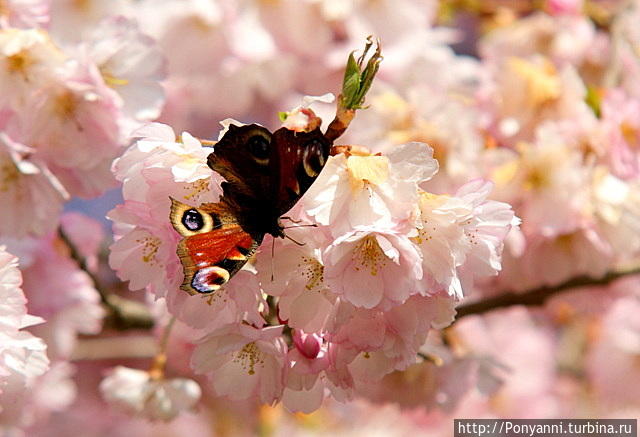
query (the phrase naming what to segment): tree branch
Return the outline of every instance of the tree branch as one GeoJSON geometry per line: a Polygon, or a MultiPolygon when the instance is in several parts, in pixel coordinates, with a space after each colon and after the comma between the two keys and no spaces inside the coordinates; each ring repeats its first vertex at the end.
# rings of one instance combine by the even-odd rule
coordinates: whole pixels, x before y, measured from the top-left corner
{"type": "Polygon", "coordinates": [[[476,314],[482,314],[496,309],[503,308],[515,305],[534,306],[543,305],[546,301],[550,297],[575,288],[587,286],[595,286],[608,284],[620,278],[636,274],[640,274],[640,267],[636,266],[632,268],[609,272],[600,278],[594,278],[583,276],[573,278],[556,286],[550,287],[546,286],[523,292],[518,293],[514,292],[509,292],[493,297],[488,298],[475,302],[463,304],[457,308],[457,314],[456,319],[466,316],[476,314]]]}
{"type": "Polygon", "coordinates": [[[102,303],[108,312],[105,322],[106,326],[119,330],[141,329],[148,330],[154,326],[154,320],[150,312],[146,306],[139,302],[121,297],[106,290],[101,283],[99,279],[88,267],[85,259],[79,252],[72,240],[60,226],[58,229],[58,234],[69,250],[69,255],[89,277],[100,295],[102,303]]]}

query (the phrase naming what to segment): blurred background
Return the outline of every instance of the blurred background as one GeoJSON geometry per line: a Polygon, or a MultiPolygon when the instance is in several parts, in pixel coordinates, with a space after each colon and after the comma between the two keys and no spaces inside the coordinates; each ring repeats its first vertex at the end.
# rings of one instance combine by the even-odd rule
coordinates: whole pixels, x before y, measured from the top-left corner
{"type": "MultiPolygon", "coordinates": [[[[469,180],[482,177],[495,183],[494,199],[510,203],[523,223],[506,243],[501,274],[473,287],[452,326],[429,335],[420,361],[406,370],[387,375],[379,385],[363,388],[353,401],[328,400],[313,414],[292,414],[282,407],[223,400],[204,390],[199,406],[167,423],[130,416],[107,407],[97,389],[106,370],[114,366],[149,367],[148,338],[138,331],[103,330],[98,338],[112,341],[96,348],[116,351],[115,357],[102,356],[91,348],[98,333],[71,328],[75,348],[71,358],[61,360],[32,391],[11,409],[4,403],[4,421],[27,424],[6,428],[5,435],[54,436],[323,436],[453,436],[453,418],[561,418],[565,417],[640,418],[640,282],[638,256],[640,245],[640,20],[640,3],[628,0],[87,0],[3,0],[0,5],[3,29],[39,29],[65,57],[95,73],[100,84],[118,95],[116,152],[106,158],[104,168],[132,142],[131,133],[148,121],[159,121],[203,139],[216,140],[224,118],[278,128],[278,113],[299,105],[304,95],[339,94],[347,54],[362,48],[368,34],[380,39],[384,58],[366,104],[339,143],[364,145],[374,150],[418,140],[431,145],[441,170],[424,188],[433,193],[452,193],[469,180]],[[127,357],[138,347],[142,358],[127,357]]],[[[107,248],[114,237],[106,213],[122,202],[122,190],[111,176],[96,186],[72,190],[64,211],[85,213],[104,225],[96,274],[119,295],[143,302],[143,293],[131,291],[106,267],[107,248]]],[[[171,338],[168,350],[171,375],[188,374],[188,347],[179,333],[171,338]]],[[[334,115],[335,105],[319,103],[313,109],[327,123],[334,115]]],[[[38,273],[26,263],[23,272],[26,283],[38,273]]],[[[27,298],[37,302],[35,287],[25,283],[27,298]]],[[[26,119],[19,125],[38,129],[40,121],[26,119]]],[[[0,126],[12,135],[17,130],[4,119],[0,126]]],[[[12,249],[12,235],[4,231],[2,242],[12,249]]],[[[0,90],[10,95],[13,82],[5,81],[0,90]]],[[[82,181],[85,176],[77,174],[61,181],[82,181]]],[[[61,325],[73,317],[60,311],[61,325]]],[[[64,131],[48,133],[69,141],[64,131]]],[[[6,58],[11,46],[0,41],[6,58]]]]}

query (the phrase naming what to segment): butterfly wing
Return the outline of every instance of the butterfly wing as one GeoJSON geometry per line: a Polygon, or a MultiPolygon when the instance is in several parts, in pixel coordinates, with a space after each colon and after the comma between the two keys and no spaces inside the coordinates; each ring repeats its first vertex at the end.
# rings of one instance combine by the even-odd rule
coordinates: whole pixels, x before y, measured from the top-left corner
{"type": "Polygon", "coordinates": [[[272,134],[266,128],[253,124],[238,127],[231,125],[226,133],[214,147],[214,152],[208,156],[208,165],[227,180],[222,184],[223,194],[221,201],[227,204],[237,217],[241,226],[253,236],[268,233],[276,236],[282,236],[278,219],[296,203],[317,177],[328,157],[331,144],[318,128],[309,132],[296,132],[282,127],[272,134]]]}
{"type": "Polygon", "coordinates": [[[233,214],[225,203],[207,203],[196,208],[172,199],[171,216],[172,227],[184,238],[178,243],[177,251],[184,269],[184,280],[180,288],[192,295],[201,294],[206,294],[214,292],[227,282],[249,259],[261,242],[262,236],[257,240],[244,231],[233,214]]]}
{"type": "Polygon", "coordinates": [[[241,126],[230,125],[228,130],[225,134],[214,146],[214,152],[208,156],[208,165],[226,180],[222,186],[227,203],[239,213],[244,208],[254,209],[258,205],[263,204],[270,196],[270,171],[271,133],[265,128],[255,124],[241,126]]]}
{"type": "Polygon", "coordinates": [[[271,141],[270,182],[271,197],[273,201],[273,206],[278,217],[290,210],[313,183],[324,166],[328,157],[332,143],[323,135],[319,128],[309,132],[296,132],[285,128],[281,128],[273,133],[271,141]]]}

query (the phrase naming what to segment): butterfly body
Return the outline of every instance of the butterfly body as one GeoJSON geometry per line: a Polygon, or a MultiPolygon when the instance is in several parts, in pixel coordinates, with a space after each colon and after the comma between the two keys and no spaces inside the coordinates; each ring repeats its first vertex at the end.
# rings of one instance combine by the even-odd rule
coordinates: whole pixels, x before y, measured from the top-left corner
{"type": "Polygon", "coordinates": [[[208,158],[208,165],[227,180],[221,184],[223,194],[218,203],[209,203],[193,207],[172,199],[171,223],[183,238],[178,244],[178,252],[184,271],[184,281],[180,288],[191,294],[208,294],[217,290],[242,268],[259,246],[267,233],[275,237],[284,237],[284,228],[280,219],[282,215],[292,208],[316,179],[328,157],[332,142],[317,129],[307,132],[296,132],[283,128],[276,130],[273,134],[263,127],[253,124],[239,127],[232,125],[216,145],[208,158]]]}

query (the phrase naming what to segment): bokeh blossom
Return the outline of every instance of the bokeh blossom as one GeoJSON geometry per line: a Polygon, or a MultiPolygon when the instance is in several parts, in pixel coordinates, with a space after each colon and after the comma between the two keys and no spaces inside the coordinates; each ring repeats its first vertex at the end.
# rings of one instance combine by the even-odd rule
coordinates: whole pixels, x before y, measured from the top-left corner
{"type": "Polygon", "coordinates": [[[114,369],[100,384],[101,391],[106,401],[111,404],[130,413],[140,415],[153,420],[172,420],[182,411],[192,408],[199,399],[201,394],[200,387],[192,380],[181,378],[176,378],[155,380],[148,372],[119,366],[114,369]]]}
{"type": "MultiPolygon", "coordinates": [[[[640,65],[640,1],[553,0],[522,2],[279,0],[165,0],[0,0],[0,337],[0,433],[12,436],[249,435],[450,435],[454,418],[640,418],[638,295],[640,251],[640,65]],[[260,124],[271,131],[283,127],[297,136],[318,126],[324,133],[335,113],[341,133],[310,189],[280,219],[286,239],[267,235],[242,269],[214,293],[192,296],[180,289],[185,273],[176,251],[180,240],[169,219],[173,199],[192,207],[220,201],[225,180],[206,163],[231,125],[260,124]],[[372,83],[345,75],[344,59],[370,35],[379,40],[384,58],[372,83]],[[345,110],[345,89],[367,90],[366,99],[345,110]]],[[[241,175],[252,188],[255,174],[241,175]]]]}
{"type": "Polygon", "coordinates": [[[0,350],[0,397],[2,408],[0,412],[0,428],[5,432],[10,432],[13,427],[19,428],[29,424],[29,416],[21,411],[22,407],[22,400],[29,390],[33,390],[37,381],[49,368],[49,360],[46,354],[46,344],[39,338],[26,331],[25,328],[44,322],[41,318],[28,314],[26,306],[27,301],[21,288],[22,276],[18,268],[18,259],[8,252],[3,245],[0,249],[0,290],[1,294],[0,309],[2,316],[1,330],[0,334],[2,346],[0,350]]]}

